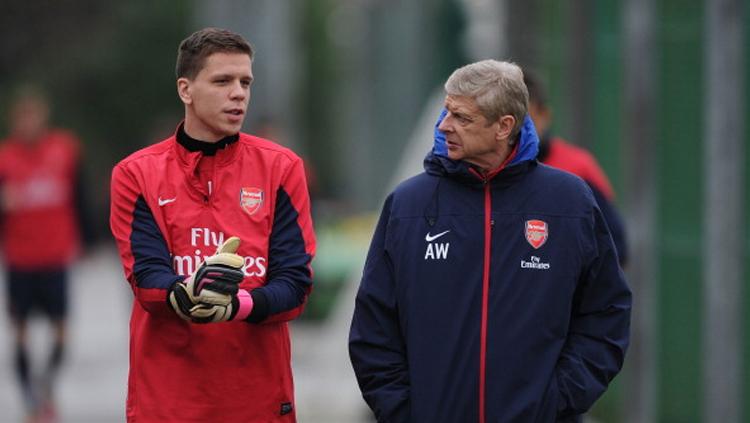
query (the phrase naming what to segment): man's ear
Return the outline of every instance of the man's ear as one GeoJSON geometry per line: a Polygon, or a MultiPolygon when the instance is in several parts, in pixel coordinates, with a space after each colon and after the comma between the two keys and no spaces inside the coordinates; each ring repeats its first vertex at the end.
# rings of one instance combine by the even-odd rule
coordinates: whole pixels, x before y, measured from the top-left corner
{"type": "Polygon", "coordinates": [[[511,134],[516,121],[512,115],[502,115],[496,123],[498,129],[496,132],[496,139],[499,140],[508,139],[511,134]]]}
{"type": "Polygon", "coordinates": [[[177,91],[180,98],[184,104],[188,105],[192,103],[192,95],[191,84],[190,80],[184,77],[182,77],[177,79],[177,91]]]}

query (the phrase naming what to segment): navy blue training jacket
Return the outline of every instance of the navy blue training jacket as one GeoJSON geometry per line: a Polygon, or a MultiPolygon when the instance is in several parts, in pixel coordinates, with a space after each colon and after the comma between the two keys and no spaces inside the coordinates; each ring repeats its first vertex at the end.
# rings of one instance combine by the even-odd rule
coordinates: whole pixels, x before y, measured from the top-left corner
{"type": "Polygon", "coordinates": [[[489,180],[484,180],[465,163],[449,160],[438,143],[425,160],[425,172],[400,184],[387,198],[371,244],[356,301],[349,342],[350,356],[363,396],[381,423],[537,422],[576,421],[605,390],[622,365],[629,338],[631,296],[618,262],[610,233],[589,188],[579,177],[537,163],[538,138],[528,118],[512,162],[489,180]]]}

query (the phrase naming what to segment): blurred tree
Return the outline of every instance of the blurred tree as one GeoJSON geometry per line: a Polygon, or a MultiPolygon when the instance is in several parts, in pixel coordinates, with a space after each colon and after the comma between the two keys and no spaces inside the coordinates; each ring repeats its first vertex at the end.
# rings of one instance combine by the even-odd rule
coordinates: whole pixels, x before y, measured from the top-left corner
{"type": "Polygon", "coordinates": [[[108,6],[104,3],[93,0],[32,1],[24,0],[3,0],[0,16],[0,25],[4,36],[0,37],[0,81],[13,81],[17,76],[29,74],[34,75],[41,74],[50,59],[62,59],[68,46],[73,46],[85,41],[92,29],[112,17],[108,6]],[[82,25],[82,21],[89,24],[82,25]]]}
{"type": "MultiPolygon", "coordinates": [[[[60,125],[69,127],[81,134],[87,159],[85,172],[89,178],[96,220],[92,223],[101,234],[107,231],[109,173],[114,163],[139,147],[167,136],[177,123],[181,112],[181,105],[175,94],[174,64],[177,45],[188,32],[191,3],[180,1],[151,2],[146,0],[133,0],[126,2],[104,3],[91,0],[63,1],[23,0],[4,0],[0,20],[5,36],[0,38],[0,112],[5,112],[9,91],[20,82],[32,80],[47,88],[53,103],[53,120],[60,125]]],[[[7,126],[4,120],[0,129],[5,133],[7,126]]]]}
{"type": "Polygon", "coordinates": [[[337,179],[343,177],[334,171],[339,167],[338,161],[342,159],[331,152],[336,150],[334,142],[336,137],[335,114],[331,112],[330,99],[335,91],[338,83],[346,74],[347,67],[339,65],[342,61],[332,38],[328,36],[327,25],[335,4],[332,0],[322,0],[302,3],[300,39],[298,41],[304,54],[303,64],[306,70],[303,76],[304,80],[300,94],[303,111],[301,122],[307,142],[310,157],[318,170],[318,183],[326,187],[325,195],[331,195],[330,187],[337,186],[337,179]]]}
{"type": "Polygon", "coordinates": [[[465,24],[464,11],[457,0],[430,0],[421,2],[321,0],[304,3],[302,14],[301,51],[306,52],[303,91],[303,124],[310,148],[310,156],[315,163],[323,195],[346,200],[349,211],[376,208],[386,188],[394,161],[399,157],[421,111],[433,91],[442,84],[454,69],[466,63],[462,40],[465,24]]]}

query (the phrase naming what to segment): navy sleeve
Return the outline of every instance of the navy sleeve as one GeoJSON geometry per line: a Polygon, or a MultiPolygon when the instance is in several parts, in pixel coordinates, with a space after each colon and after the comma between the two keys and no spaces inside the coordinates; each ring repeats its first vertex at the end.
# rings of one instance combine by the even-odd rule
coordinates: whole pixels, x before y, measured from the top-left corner
{"type": "Polygon", "coordinates": [[[594,206],[592,221],[584,231],[590,234],[591,242],[590,260],[583,272],[574,297],[569,334],[556,367],[556,376],[560,395],[559,412],[561,418],[585,413],[604,392],[610,382],[621,369],[629,340],[631,293],[626,284],[608,228],[599,209],[594,206]]]}
{"type": "Polygon", "coordinates": [[[168,250],[167,243],[161,232],[136,180],[125,166],[116,165],[112,173],[110,213],[110,226],[117,245],[125,274],[138,302],[149,313],[174,313],[167,304],[167,292],[175,282],[184,279],[173,271],[171,264],[171,256],[168,250]]]}
{"type": "Polygon", "coordinates": [[[355,308],[349,335],[349,354],[360,389],[365,400],[374,413],[378,421],[394,423],[409,423],[410,413],[410,385],[405,344],[400,329],[397,303],[395,294],[393,266],[385,246],[391,199],[389,196],[381,215],[369,251],[355,304],[355,308]]]}
{"type": "Polygon", "coordinates": [[[169,290],[175,282],[185,279],[173,271],[171,264],[171,257],[164,238],[145,200],[140,195],[135,204],[130,242],[134,259],[133,271],[137,287],[143,289],[154,289],[169,290]]]}
{"type": "Polygon", "coordinates": [[[256,289],[251,292],[254,304],[253,310],[246,320],[250,322],[261,322],[269,316],[300,309],[311,289],[312,279],[310,264],[312,257],[306,248],[303,230],[299,223],[299,213],[295,207],[289,194],[281,187],[277,192],[273,226],[269,242],[269,253],[268,282],[265,286],[256,289]]]}

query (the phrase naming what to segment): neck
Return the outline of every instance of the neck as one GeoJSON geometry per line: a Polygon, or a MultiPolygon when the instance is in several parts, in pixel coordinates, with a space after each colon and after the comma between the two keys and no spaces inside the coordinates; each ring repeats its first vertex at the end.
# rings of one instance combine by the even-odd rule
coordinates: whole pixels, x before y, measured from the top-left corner
{"type": "Polygon", "coordinates": [[[227,137],[226,133],[212,129],[210,126],[206,125],[200,117],[196,113],[193,105],[185,105],[185,114],[183,124],[184,132],[192,138],[207,143],[215,143],[227,137]]]}
{"type": "Polygon", "coordinates": [[[484,163],[472,163],[480,174],[484,176],[500,171],[515,157],[517,150],[518,142],[511,146],[505,143],[505,147],[497,156],[490,159],[484,163]]]}
{"type": "Polygon", "coordinates": [[[514,154],[516,149],[516,145],[511,146],[507,142],[503,142],[499,151],[497,151],[488,157],[484,157],[483,160],[470,161],[482,175],[485,175],[493,172],[505,166],[514,154]]]}
{"type": "Polygon", "coordinates": [[[211,133],[210,131],[200,130],[197,125],[194,124],[192,120],[186,117],[184,124],[184,132],[193,139],[208,143],[214,143],[222,139],[223,136],[216,134],[211,133]]]}
{"type": "Polygon", "coordinates": [[[233,135],[222,138],[213,142],[208,142],[191,137],[185,130],[185,125],[180,125],[176,134],[177,142],[191,152],[200,151],[207,156],[214,156],[218,150],[222,150],[229,145],[236,142],[239,138],[238,134],[233,135]]]}
{"type": "Polygon", "coordinates": [[[45,132],[44,130],[37,130],[33,131],[14,131],[14,137],[21,141],[25,144],[32,145],[36,144],[42,137],[45,132]]]}

